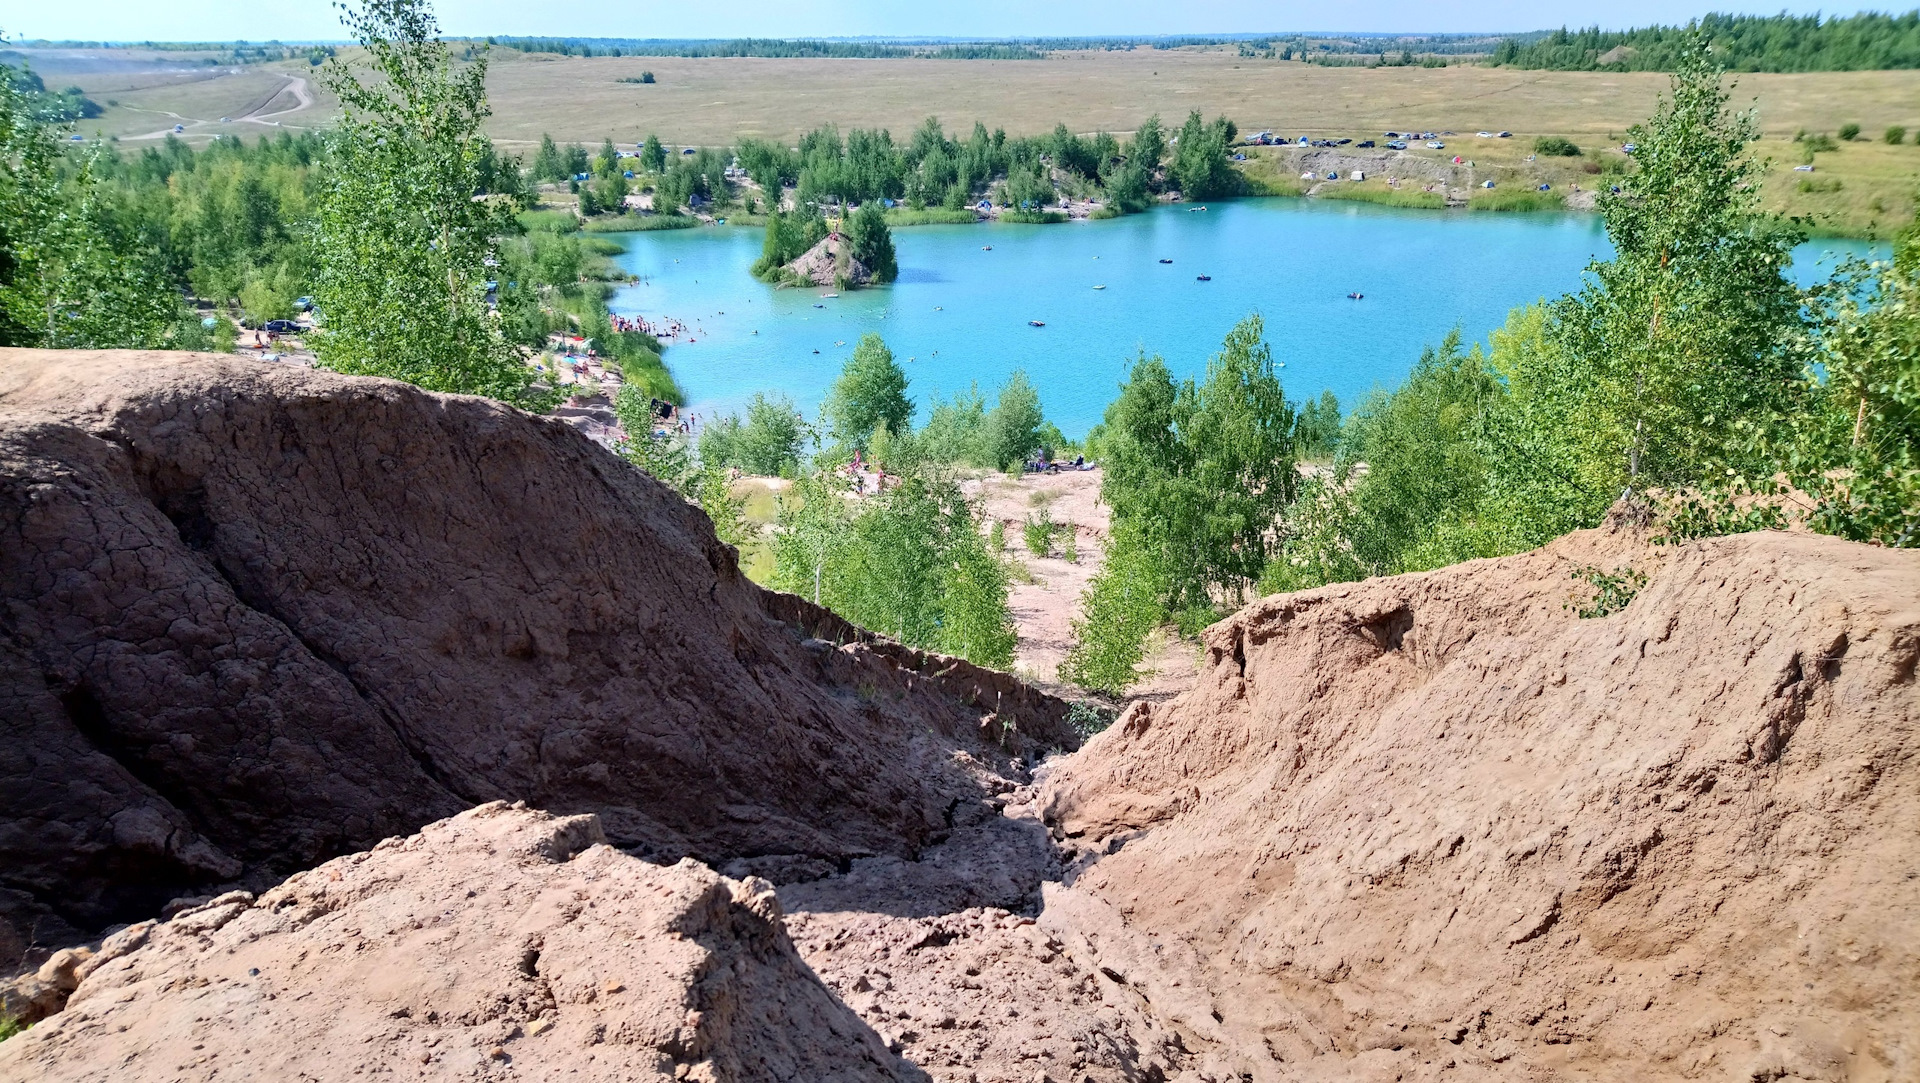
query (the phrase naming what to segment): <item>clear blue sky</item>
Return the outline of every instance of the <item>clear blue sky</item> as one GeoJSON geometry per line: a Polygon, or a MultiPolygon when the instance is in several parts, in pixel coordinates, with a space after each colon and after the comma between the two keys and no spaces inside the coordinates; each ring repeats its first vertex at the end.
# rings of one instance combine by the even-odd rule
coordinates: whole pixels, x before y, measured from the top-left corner
{"type": "MultiPolygon", "coordinates": [[[[982,36],[1162,34],[1300,30],[1452,32],[1514,30],[1599,24],[1609,28],[1681,21],[1711,10],[1768,14],[1780,11],[1850,14],[1863,6],[1765,2],[1695,3],[1685,0],[1366,0],[1344,3],[1261,0],[1073,0],[931,4],[888,0],[731,0],[725,3],[597,3],[590,0],[441,0],[436,6],[446,33],[460,35],[510,34],[622,37],[676,37],[913,35],[982,36]]],[[[321,0],[71,0],[65,3],[10,3],[0,25],[9,38],[128,40],[337,39],[342,35],[331,4],[321,0]]]]}

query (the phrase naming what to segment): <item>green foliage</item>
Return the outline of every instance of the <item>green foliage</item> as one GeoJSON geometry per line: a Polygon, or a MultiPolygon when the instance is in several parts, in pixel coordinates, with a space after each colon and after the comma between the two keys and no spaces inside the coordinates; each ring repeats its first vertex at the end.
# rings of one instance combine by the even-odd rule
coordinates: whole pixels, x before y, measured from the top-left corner
{"type": "Polygon", "coordinates": [[[1165,156],[1167,147],[1166,137],[1158,114],[1150,117],[1139,126],[1129,144],[1127,155],[1130,161],[1138,164],[1145,170],[1150,182],[1165,156]]]}
{"type": "Polygon", "coordinates": [[[1629,567],[1621,568],[1609,573],[1596,566],[1583,566],[1570,572],[1572,578],[1585,583],[1595,591],[1593,598],[1585,603],[1570,602],[1567,607],[1574,610],[1577,616],[1584,619],[1604,618],[1624,609],[1649,579],[1645,573],[1629,567]]]}
{"type": "Polygon", "coordinates": [[[1279,384],[1259,316],[1248,316],[1227,335],[1222,350],[1210,360],[1205,381],[1176,384],[1162,359],[1140,357],[1103,420],[1098,445],[1106,467],[1101,497],[1114,511],[1106,564],[1082,600],[1088,620],[1076,626],[1076,644],[1063,670],[1085,686],[1114,690],[1130,682],[1147,633],[1164,618],[1194,630],[1213,620],[1215,594],[1239,598],[1266,570],[1273,531],[1296,494],[1294,431],[1297,419],[1279,384]]]}
{"type": "Polygon", "coordinates": [[[1083,741],[1105,730],[1116,719],[1113,713],[1094,704],[1083,701],[1075,701],[1070,704],[1068,722],[1083,741]]]}
{"type": "Polygon", "coordinates": [[[1794,486],[1813,501],[1806,521],[1816,531],[1900,548],[1920,546],[1920,266],[1908,243],[1896,261],[1862,269],[1836,293],[1824,321],[1817,366],[1810,366],[1783,425],[1763,437],[1794,486]]]}
{"type": "Polygon", "coordinates": [[[1683,49],[1671,90],[1650,121],[1629,130],[1638,170],[1625,180],[1622,193],[1603,195],[1599,204],[1617,255],[1591,265],[1589,286],[1553,306],[1554,338],[1569,365],[1546,376],[1572,382],[1561,391],[1576,398],[1588,456],[1612,460],[1602,476],[1610,492],[1637,499],[1650,486],[1678,488],[1694,483],[1737,457],[1738,419],[1777,409],[1802,363],[1801,294],[1784,273],[1799,233],[1757,210],[1758,169],[1744,151],[1755,135],[1753,115],[1727,113],[1727,94],[1703,41],[1683,49]]]}
{"type": "Polygon", "coordinates": [[[24,1023],[15,1016],[0,1014],[0,1041],[4,1041],[28,1030],[30,1025],[24,1023]]]}
{"type": "Polygon", "coordinates": [[[1427,348],[1406,383],[1393,394],[1374,399],[1357,411],[1343,454],[1368,465],[1367,476],[1353,487],[1355,519],[1349,535],[1356,560],[1370,574],[1388,574],[1441,565],[1488,553],[1479,550],[1470,523],[1480,501],[1486,470],[1477,438],[1483,417],[1498,389],[1478,349],[1463,352],[1457,329],[1436,348],[1427,348]]]}
{"type": "Polygon", "coordinates": [[[318,270],[312,292],[325,318],[314,344],[322,364],[337,371],[402,379],[436,391],[478,394],[533,405],[529,371],[488,313],[486,289],[495,236],[512,228],[510,203],[473,197],[482,187],[479,165],[493,154],[482,127],[487,114],[484,56],[457,70],[430,12],[420,0],[381,0],[361,8],[344,8],[343,21],[365,47],[365,61],[378,77],[365,81],[336,58],[328,66],[326,83],[342,104],[341,124],[328,140],[329,166],[319,200],[315,242],[318,270]]]}
{"type": "Polygon", "coordinates": [[[1023,370],[1016,369],[1001,389],[995,407],[984,415],[979,432],[976,460],[995,466],[1023,463],[1040,447],[1040,431],[1044,421],[1040,397],[1023,370]]]}
{"type": "Polygon", "coordinates": [[[31,89],[23,90],[16,70],[0,64],[0,345],[63,348],[106,347],[153,347],[167,344],[179,319],[180,306],[160,274],[159,255],[117,224],[95,175],[96,158],[65,163],[57,141],[61,122],[44,115],[31,89]]]}
{"type": "Polygon", "coordinates": [[[1541,212],[1562,210],[1565,206],[1564,196],[1558,191],[1543,191],[1521,188],[1507,188],[1491,190],[1476,190],[1468,201],[1468,210],[1502,212],[1541,212]]]}
{"type": "Polygon", "coordinates": [[[1323,460],[1332,457],[1338,446],[1342,427],[1342,411],[1337,398],[1330,389],[1324,390],[1318,400],[1308,400],[1297,410],[1293,436],[1296,455],[1303,460],[1323,460]]]}
{"type": "Polygon", "coordinates": [[[1576,157],[1581,155],[1579,147],[1563,136],[1543,136],[1535,139],[1534,148],[1536,154],[1544,156],[1576,157]]]}
{"type": "Polygon", "coordinates": [[[708,516],[714,527],[716,535],[721,541],[738,548],[744,546],[754,535],[754,529],[747,521],[744,513],[745,501],[733,493],[725,470],[708,467],[700,470],[692,477],[690,487],[694,501],[708,516]]]}
{"type": "Polygon", "coordinates": [[[711,467],[735,467],[749,474],[768,476],[792,476],[797,473],[801,459],[804,425],[798,412],[786,395],[756,393],[750,401],[745,422],[733,414],[715,418],[706,423],[699,442],[699,453],[702,464],[711,467]]]}
{"type": "Polygon", "coordinates": [[[1908,130],[1903,126],[1895,125],[1887,127],[1883,134],[1883,141],[1890,145],[1900,145],[1905,139],[1908,130]]]}
{"type": "Polygon", "coordinates": [[[828,230],[825,220],[818,214],[802,210],[789,213],[773,212],[768,217],[762,255],[752,266],[752,273],[761,279],[777,281],[784,275],[786,266],[803,255],[827,236],[828,230]]]}
{"type": "Polygon", "coordinates": [[[649,133],[642,146],[639,159],[643,169],[651,173],[659,173],[663,171],[666,159],[665,149],[657,135],[649,133]]]}
{"type": "Polygon", "coordinates": [[[664,483],[685,492],[697,472],[686,440],[671,433],[656,434],[651,398],[638,388],[629,385],[622,388],[615,402],[615,411],[629,439],[619,449],[623,457],[664,483]]]}
{"type": "Polygon", "coordinates": [[[921,453],[928,462],[984,467],[1000,465],[984,441],[986,409],[984,399],[976,383],[967,392],[957,393],[949,400],[933,399],[928,422],[918,435],[921,453]]]}
{"type": "Polygon", "coordinates": [[[895,433],[909,430],[913,407],[906,395],[907,377],[878,333],[868,332],[862,336],[831,389],[823,408],[831,436],[842,448],[867,450],[875,429],[883,425],[895,433]]]}
{"type": "Polygon", "coordinates": [[[1920,67],[1920,12],[1898,15],[1867,13],[1841,18],[1786,15],[1762,16],[1710,14],[1685,27],[1658,26],[1614,32],[1595,27],[1570,32],[1563,28],[1530,42],[1507,38],[1495,49],[1492,63],[1521,68],[1562,70],[1675,71],[1684,67],[1695,36],[1711,41],[1715,61],[1734,71],[1794,72],[1908,69],[1920,67]]]}
{"type": "Polygon", "coordinates": [[[1037,556],[1046,556],[1051,551],[1053,538],[1059,526],[1052,519],[1049,511],[1043,508],[1037,516],[1030,515],[1025,517],[1023,524],[1023,542],[1028,551],[1037,556]]]}
{"type": "Polygon", "coordinates": [[[1200,112],[1194,109],[1189,115],[1178,136],[1169,170],[1170,180],[1188,200],[1200,200],[1235,194],[1238,190],[1238,175],[1232,168],[1229,149],[1237,133],[1236,125],[1222,116],[1209,123],[1203,122],[1200,112]]]}
{"type": "Polygon", "coordinates": [[[854,212],[847,223],[847,236],[850,255],[868,269],[874,282],[892,282],[898,275],[897,260],[889,228],[880,204],[869,201],[854,212]]]}
{"type": "Polygon", "coordinates": [[[1440,209],[1446,206],[1446,196],[1442,193],[1406,188],[1394,188],[1352,183],[1338,183],[1325,186],[1316,193],[1317,198],[1364,202],[1382,205],[1423,209],[1440,209]]]}
{"type": "Polygon", "coordinates": [[[1840,126],[1838,130],[1838,137],[1840,141],[1845,142],[1855,141],[1859,136],[1861,131],[1861,126],[1856,123],[1848,123],[1840,126]]]}
{"type": "Polygon", "coordinates": [[[1072,623],[1072,644],[1058,671],[1062,679],[1091,690],[1117,695],[1141,678],[1137,668],[1144,657],[1147,638],[1167,617],[1164,599],[1169,592],[1165,571],[1158,563],[1159,550],[1145,538],[1134,536],[1132,525],[1117,528],[1109,540],[1104,565],[1093,577],[1081,599],[1081,617],[1072,623]]]}
{"type": "Polygon", "coordinates": [[[976,512],[950,478],[911,476],[886,492],[851,505],[824,474],[805,477],[781,497],[774,546],[776,556],[775,587],[818,600],[851,621],[917,647],[959,655],[982,665],[1009,666],[1017,639],[1006,604],[1007,580],[1004,565],[983,545],[976,512]]]}

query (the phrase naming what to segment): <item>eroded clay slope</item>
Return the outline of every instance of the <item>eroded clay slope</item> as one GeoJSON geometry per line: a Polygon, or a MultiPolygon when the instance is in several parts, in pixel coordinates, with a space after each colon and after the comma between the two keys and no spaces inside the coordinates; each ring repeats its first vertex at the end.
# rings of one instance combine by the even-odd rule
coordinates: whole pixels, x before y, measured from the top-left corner
{"type": "Polygon", "coordinates": [[[988,796],[955,754],[1019,775],[1014,756],[1076,744],[1062,704],[1002,675],[876,640],[799,600],[755,587],[697,509],[568,427],[486,400],[209,355],[0,351],[0,937],[0,956],[156,913],[167,900],[238,880],[258,891],[286,873],[493,799],[520,800],[558,813],[595,812],[615,845],[669,862],[685,855],[786,879],[821,876],[869,854],[911,859],[988,796]]]}
{"type": "Polygon", "coordinates": [[[239,891],[159,922],[141,922],[108,938],[97,953],[70,952],[49,964],[79,980],[65,1011],[0,1044],[0,1080],[101,1081],[345,1079],[366,1076],[434,1080],[748,1080],[893,1081],[923,1079],[810,974],[789,943],[770,883],[727,880],[691,860],[662,868],[607,847],[597,820],[489,804],[293,877],[257,898],[239,891]]]}
{"type": "Polygon", "coordinates": [[[1809,536],[1753,534],[1655,550],[1626,535],[1589,531],[1528,555],[1266,599],[1207,632],[1208,667],[1195,691],[1160,707],[1138,704],[1045,782],[1046,817],[1062,841],[1082,852],[1070,889],[1048,888],[1046,917],[1093,939],[1114,976],[1184,1030],[1197,1072],[1213,1079],[1733,1079],[1908,1080],[1920,1078],[1920,753],[1915,668],[1920,652],[1920,556],[1809,536]],[[1581,620],[1566,605],[1593,592],[1568,576],[1579,565],[1628,563],[1654,574],[1624,612],[1581,620]]]}

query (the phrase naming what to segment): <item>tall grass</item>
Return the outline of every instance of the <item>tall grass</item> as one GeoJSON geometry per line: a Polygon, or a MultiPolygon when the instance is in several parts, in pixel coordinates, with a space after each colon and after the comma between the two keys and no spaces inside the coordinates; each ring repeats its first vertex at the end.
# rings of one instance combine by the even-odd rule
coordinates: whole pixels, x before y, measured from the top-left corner
{"type": "Polygon", "coordinates": [[[623,214],[615,217],[588,219],[582,227],[588,232],[634,232],[691,228],[701,224],[700,219],[684,215],[651,215],[623,214]]]}
{"type": "Polygon", "coordinates": [[[999,216],[1002,222],[1027,224],[1051,224],[1068,222],[1068,214],[1056,211],[1008,211],[999,216]]]}
{"type": "Polygon", "coordinates": [[[1366,186],[1356,182],[1341,182],[1318,189],[1314,198],[1355,201],[1397,207],[1424,209],[1443,209],[1446,205],[1445,195],[1437,192],[1366,186]]]}
{"type": "Polygon", "coordinates": [[[1557,191],[1542,191],[1527,189],[1502,189],[1486,190],[1482,189],[1474,192],[1468,203],[1469,210],[1501,212],[1538,212],[1563,210],[1565,206],[1564,196],[1557,191]]]}
{"type": "Polygon", "coordinates": [[[568,210],[531,210],[519,213],[516,218],[520,225],[529,232],[541,232],[563,234],[577,231],[580,227],[580,220],[576,214],[568,210]]]}
{"type": "Polygon", "coordinates": [[[935,224],[973,224],[979,222],[979,216],[971,209],[927,208],[917,210],[900,207],[885,210],[885,219],[888,226],[893,228],[935,224]]]}

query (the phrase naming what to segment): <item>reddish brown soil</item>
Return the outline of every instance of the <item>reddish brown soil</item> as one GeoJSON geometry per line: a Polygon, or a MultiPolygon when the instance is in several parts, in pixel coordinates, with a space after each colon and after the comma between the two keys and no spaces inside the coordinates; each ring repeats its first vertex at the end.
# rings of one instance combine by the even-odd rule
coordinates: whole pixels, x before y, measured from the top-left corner
{"type": "Polygon", "coordinates": [[[6,1010],[55,1014],[0,1046],[0,1081],[423,1078],[937,1079],[945,1083],[1350,1080],[1920,1080],[1920,556],[1807,535],[1751,534],[1662,548],[1626,526],[1577,533],[1530,554],[1264,599],[1210,629],[1191,690],[1141,700],[1082,750],[1032,767],[1032,753],[1061,738],[1063,705],[1010,678],[909,651],[742,579],[698,512],[563,426],[489,404],[371,382],[196,358],[0,355],[1,644],[0,873],[13,914],[83,921],[147,906],[141,923],[52,958],[6,992],[6,1010]],[[1647,583],[1619,613],[1582,619],[1586,567],[1644,571],[1647,583]],[[441,812],[502,791],[571,816],[494,804],[419,829],[441,812]],[[392,840],[313,868],[319,856],[388,829],[392,840]],[[260,893],[203,897],[238,875],[260,893]],[[163,912],[156,891],[202,888],[163,912]]]}

